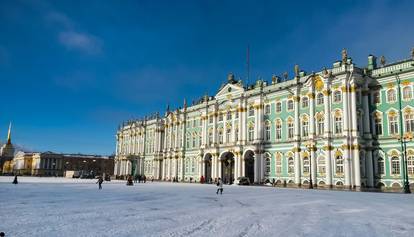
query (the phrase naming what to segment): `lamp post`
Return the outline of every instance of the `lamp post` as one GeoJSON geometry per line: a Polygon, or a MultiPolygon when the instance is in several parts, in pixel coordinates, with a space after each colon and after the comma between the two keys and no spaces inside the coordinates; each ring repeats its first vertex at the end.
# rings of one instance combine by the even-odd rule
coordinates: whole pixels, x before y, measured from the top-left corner
{"type": "Polygon", "coordinates": [[[309,142],[306,146],[308,149],[310,155],[309,158],[309,189],[313,189],[312,171],[312,151],[314,151],[314,147],[312,143],[309,142]]]}
{"type": "Polygon", "coordinates": [[[412,137],[411,135],[411,139],[408,136],[404,136],[403,133],[403,126],[402,109],[401,88],[401,81],[398,75],[396,75],[397,83],[398,87],[398,91],[399,111],[399,120],[400,124],[399,129],[399,135],[400,135],[398,139],[399,140],[401,145],[401,149],[403,153],[402,158],[403,170],[402,168],[403,174],[402,173],[403,182],[403,189],[404,193],[411,193],[409,185],[408,174],[407,160],[406,143],[413,138],[412,137]]]}

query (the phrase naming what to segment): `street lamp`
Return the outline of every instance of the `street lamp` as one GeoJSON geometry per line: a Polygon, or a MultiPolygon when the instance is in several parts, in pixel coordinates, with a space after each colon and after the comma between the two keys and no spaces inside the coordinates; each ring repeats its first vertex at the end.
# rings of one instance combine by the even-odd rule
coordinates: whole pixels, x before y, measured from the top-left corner
{"type": "Polygon", "coordinates": [[[309,189],[313,189],[312,171],[312,151],[313,151],[317,150],[315,149],[316,147],[310,142],[306,144],[306,146],[308,149],[310,155],[309,156],[309,189]]]}
{"type": "Polygon", "coordinates": [[[412,134],[410,133],[406,134],[406,136],[403,135],[403,126],[402,109],[401,88],[401,81],[398,75],[396,75],[397,83],[398,87],[399,113],[399,120],[400,124],[399,129],[399,133],[400,135],[398,139],[400,141],[401,145],[401,149],[403,153],[402,159],[403,166],[403,170],[402,168],[403,174],[403,187],[404,193],[411,193],[409,185],[408,174],[407,159],[406,144],[407,142],[412,140],[412,134]]]}

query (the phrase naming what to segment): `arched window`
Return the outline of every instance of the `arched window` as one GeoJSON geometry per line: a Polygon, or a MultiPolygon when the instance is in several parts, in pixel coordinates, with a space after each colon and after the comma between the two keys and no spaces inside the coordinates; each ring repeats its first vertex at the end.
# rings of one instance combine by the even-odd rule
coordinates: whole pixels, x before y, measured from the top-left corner
{"type": "Polygon", "coordinates": [[[325,158],[326,157],[320,156],[319,156],[317,160],[318,168],[318,172],[319,174],[323,174],[326,173],[325,158]]]}
{"type": "Polygon", "coordinates": [[[219,140],[219,144],[223,144],[223,130],[221,129],[219,129],[218,136],[219,140]]]}
{"type": "Polygon", "coordinates": [[[275,124],[276,128],[275,132],[276,134],[276,140],[281,140],[282,136],[281,132],[282,133],[281,129],[282,131],[282,123],[280,119],[279,119],[277,120],[276,121],[276,126],[275,124]]]}
{"type": "Polygon", "coordinates": [[[276,175],[281,175],[282,171],[281,167],[282,168],[281,156],[278,152],[275,157],[276,166],[276,170],[275,171],[276,175]]]}
{"type": "Polygon", "coordinates": [[[271,113],[271,109],[270,104],[266,104],[265,107],[265,114],[268,115],[271,113]]]}
{"type": "Polygon", "coordinates": [[[276,102],[275,106],[276,108],[275,109],[277,113],[281,112],[281,106],[282,108],[281,103],[282,102],[276,102]]]}
{"type": "Polygon", "coordinates": [[[291,157],[289,157],[288,160],[288,173],[291,174],[294,172],[294,159],[291,157]]]}
{"type": "Polygon", "coordinates": [[[271,160],[269,154],[266,154],[265,157],[265,176],[268,177],[270,176],[271,168],[271,160]]]}
{"type": "Polygon", "coordinates": [[[388,102],[392,103],[396,101],[396,91],[395,89],[391,89],[387,91],[387,98],[388,102]]]}
{"type": "Polygon", "coordinates": [[[309,124],[308,119],[305,115],[303,118],[302,116],[302,135],[303,137],[307,137],[309,134],[309,124]]]}
{"type": "Polygon", "coordinates": [[[188,134],[187,133],[186,140],[186,147],[190,147],[190,136],[192,135],[188,134]]]}
{"type": "Polygon", "coordinates": [[[265,124],[265,139],[266,141],[270,141],[271,139],[271,124],[268,120],[265,124]]]}
{"type": "Polygon", "coordinates": [[[410,86],[407,86],[403,88],[403,99],[406,100],[410,100],[412,97],[412,91],[410,86]]]}
{"type": "Polygon", "coordinates": [[[193,134],[192,141],[192,147],[196,147],[196,134],[193,134]]]}
{"type": "Polygon", "coordinates": [[[248,139],[249,141],[253,141],[254,137],[254,126],[255,125],[251,124],[248,129],[248,139]]]}
{"type": "Polygon", "coordinates": [[[194,173],[196,169],[196,158],[194,158],[196,157],[192,158],[191,167],[191,172],[194,173]]]}
{"type": "Polygon", "coordinates": [[[323,93],[318,93],[317,96],[317,100],[316,101],[317,105],[322,105],[324,102],[324,97],[323,93]]]}
{"type": "Polygon", "coordinates": [[[407,159],[407,163],[408,175],[414,175],[414,156],[413,154],[409,154],[411,155],[408,155],[407,159]]]}
{"type": "Polygon", "coordinates": [[[307,156],[303,158],[303,173],[309,173],[310,165],[309,156],[308,158],[307,156]]]}
{"type": "Polygon", "coordinates": [[[335,115],[334,122],[335,130],[335,134],[341,134],[342,132],[342,114],[340,112],[336,112],[335,115]]]}
{"type": "Polygon", "coordinates": [[[379,90],[375,91],[374,91],[372,95],[372,101],[374,104],[378,104],[381,103],[381,95],[379,90]]]}
{"type": "Polygon", "coordinates": [[[227,143],[231,142],[231,128],[227,128],[226,131],[226,141],[227,143]]]}
{"type": "Polygon", "coordinates": [[[232,115],[231,112],[227,112],[226,118],[227,120],[231,120],[232,119],[232,115]]]}
{"type": "Polygon", "coordinates": [[[317,135],[322,136],[324,133],[324,116],[321,114],[319,114],[317,118],[317,135]]]}
{"type": "Polygon", "coordinates": [[[307,108],[309,105],[309,98],[307,97],[303,97],[302,100],[302,108],[307,108]]]}
{"type": "Polygon", "coordinates": [[[335,91],[333,95],[334,101],[336,103],[337,103],[341,102],[342,98],[342,92],[338,90],[336,91],[335,91]]]}
{"type": "Polygon", "coordinates": [[[251,106],[249,108],[248,116],[254,116],[254,108],[255,107],[251,106]]]}
{"type": "Polygon", "coordinates": [[[287,103],[287,110],[290,111],[294,109],[294,105],[293,100],[288,100],[287,103]]]}
{"type": "Polygon", "coordinates": [[[382,135],[382,115],[379,113],[375,113],[374,118],[375,129],[376,135],[382,135]]]}
{"type": "Polygon", "coordinates": [[[398,118],[395,112],[388,114],[389,128],[389,133],[392,134],[398,134],[399,129],[398,118]]]}
{"type": "Polygon", "coordinates": [[[294,136],[294,126],[293,121],[289,120],[291,121],[288,121],[288,139],[292,139],[294,136]]]}
{"type": "Polygon", "coordinates": [[[400,164],[399,157],[395,156],[394,155],[391,159],[391,173],[395,175],[398,174],[400,174],[400,164]]]}
{"type": "Polygon", "coordinates": [[[414,132],[414,113],[410,111],[411,112],[406,112],[404,116],[405,124],[405,131],[408,132],[414,132]]]}
{"type": "Polygon", "coordinates": [[[185,158],[185,172],[188,173],[189,173],[190,161],[188,157],[186,160],[185,158]]]}
{"type": "Polygon", "coordinates": [[[342,175],[344,171],[344,161],[342,155],[337,155],[335,161],[336,159],[336,174],[338,175],[342,175]]]}
{"type": "Polygon", "coordinates": [[[385,166],[384,159],[381,157],[379,157],[377,161],[377,174],[380,175],[384,175],[385,173],[385,166]]]}

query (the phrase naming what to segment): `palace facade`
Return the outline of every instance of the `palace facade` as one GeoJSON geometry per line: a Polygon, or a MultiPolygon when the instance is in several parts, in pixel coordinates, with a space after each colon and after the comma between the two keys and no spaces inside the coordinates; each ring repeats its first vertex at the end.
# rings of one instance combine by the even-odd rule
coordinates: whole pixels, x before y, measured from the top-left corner
{"type": "Polygon", "coordinates": [[[175,177],[180,181],[200,180],[201,176],[208,180],[220,177],[226,182],[237,182],[237,177],[248,177],[251,182],[260,183],[275,179],[276,183],[285,183],[293,185],[308,185],[311,179],[317,186],[366,187],[402,187],[406,168],[410,182],[414,183],[414,146],[411,140],[414,129],[414,51],[411,58],[394,63],[387,64],[382,56],[378,66],[376,56],[368,56],[368,65],[362,68],[355,65],[344,50],[340,61],[335,62],[331,68],[315,73],[307,74],[296,66],[293,79],[284,74],[283,79],[273,75],[271,83],[259,79],[254,85],[245,85],[231,74],[215,96],[205,96],[188,107],[185,101],[182,109],[167,110],[164,116],[155,115],[138,120],[124,122],[117,131],[116,140],[115,175],[134,175],[139,174],[161,180],[171,180],[175,177]],[[407,168],[403,161],[405,156],[407,161],[407,168]]]}

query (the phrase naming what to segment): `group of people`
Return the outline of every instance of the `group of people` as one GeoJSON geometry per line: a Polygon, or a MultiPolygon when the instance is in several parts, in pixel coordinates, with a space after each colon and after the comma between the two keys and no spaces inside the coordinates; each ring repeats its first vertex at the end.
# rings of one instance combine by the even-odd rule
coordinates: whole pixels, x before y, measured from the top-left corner
{"type": "Polygon", "coordinates": [[[144,175],[135,175],[134,178],[134,183],[142,183],[140,182],[146,183],[147,177],[144,175]]]}

